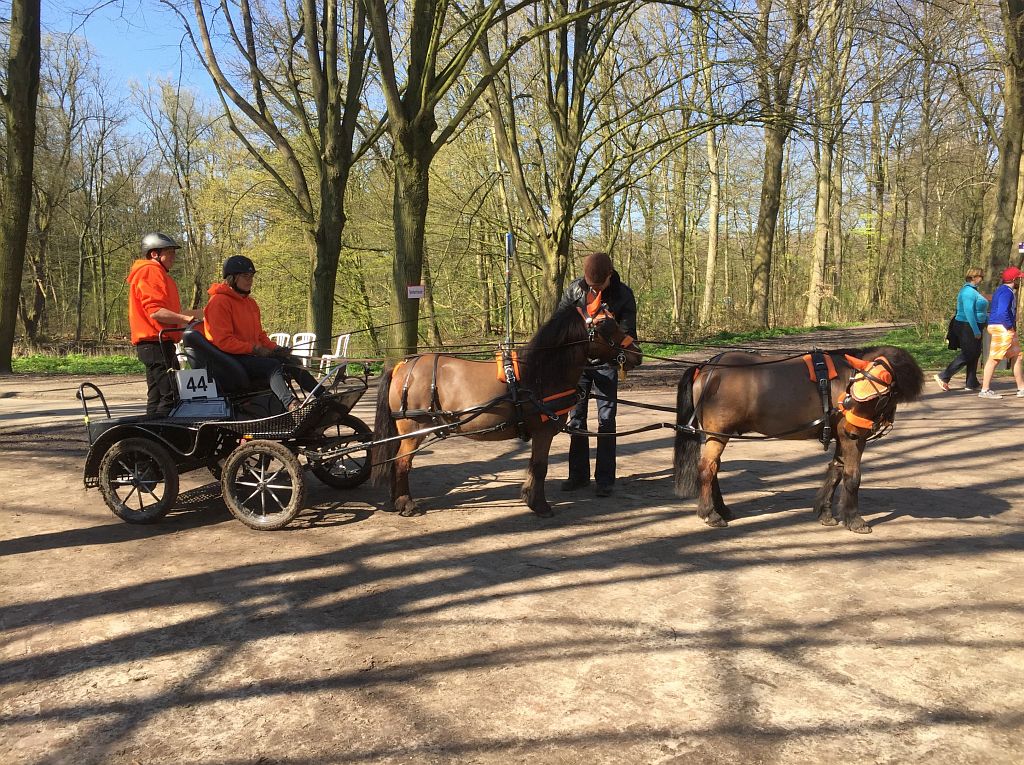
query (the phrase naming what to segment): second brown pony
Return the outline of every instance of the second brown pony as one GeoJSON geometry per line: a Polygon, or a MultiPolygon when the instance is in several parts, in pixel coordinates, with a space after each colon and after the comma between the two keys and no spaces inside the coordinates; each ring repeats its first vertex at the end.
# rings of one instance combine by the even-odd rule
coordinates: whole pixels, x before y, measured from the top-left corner
{"type": "Polygon", "coordinates": [[[575,403],[575,393],[582,370],[591,358],[604,362],[614,361],[629,371],[642,359],[639,351],[611,316],[602,315],[592,320],[587,320],[573,307],[556,312],[519,353],[520,407],[517,413],[505,382],[497,376],[495,363],[468,360],[441,354],[425,354],[408,358],[383,374],[378,393],[375,426],[375,441],[384,441],[372,448],[373,482],[390,481],[393,509],[407,517],[419,512],[410,492],[409,481],[413,455],[428,434],[416,432],[440,424],[452,424],[449,433],[484,441],[505,440],[522,436],[533,440],[527,475],[520,496],[535,514],[548,517],[553,513],[543,491],[552,437],[562,428],[564,417],[554,421],[545,416],[544,409],[565,409],[575,403]]]}
{"type": "MultiPolygon", "coordinates": [[[[677,390],[677,432],[674,451],[674,475],[676,495],[683,497],[699,496],[698,514],[709,526],[724,527],[734,516],[723,500],[718,479],[721,456],[731,436],[753,433],[788,439],[820,438],[824,424],[823,408],[817,384],[811,378],[808,364],[801,356],[783,357],[730,351],[705,364],[685,370],[677,390]]],[[[893,422],[897,405],[917,398],[923,389],[923,373],[913,357],[903,349],[888,346],[840,351],[825,351],[836,374],[830,385],[831,412],[826,416],[835,438],[835,452],[813,506],[822,525],[833,526],[838,523],[831,509],[835,488],[841,483],[839,506],[842,523],[853,532],[868,533],[872,530],[858,512],[858,493],[861,477],[861,458],[867,438],[877,429],[893,422]],[[850,386],[864,384],[863,394],[850,386]]]]}

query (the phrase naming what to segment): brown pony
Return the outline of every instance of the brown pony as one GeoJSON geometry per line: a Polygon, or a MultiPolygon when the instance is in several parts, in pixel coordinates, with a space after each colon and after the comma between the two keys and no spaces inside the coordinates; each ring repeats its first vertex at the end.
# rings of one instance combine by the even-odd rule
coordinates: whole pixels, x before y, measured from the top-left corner
{"type": "Polygon", "coordinates": [[[578,380],[589,359],[617,363],[626,371],[638,365],[642,354],[611,316],[602,313],[590,321],[573,306],[556,312],[518,354],[520,406],[514,406],[505,378],[499,378],[495,361],[474,361],[441,354],[426,354],[410,357],[385,372],[378,391],[374,440],[384,442],[372,447],[373,480],[376,485],[389,478],[393,508],[405,517],[417,514],[417,505],[410,495],[408,478],[414,454],[428,433],[410,435],[425,428],[449,423],[451,427],[440,430],[442,435],[456,434],[480,441],[508,440],[520,436],[532,440],[532,451],[520,498],[540,517],[553,515],[544,491],[551,440],[564,424],[564,417],[549,418],[557,410],[563,413],[575,403],[578,380]]]}
{"type": "MultiPolygon", "coordinates": [[[[699,496],[697,515],[712,527],[724,527],[734,516],[722,499],[718,478],[721,455],[731,436],[753,433],[788,439],[821,438],[826,419],[819,389],[811,375],[809,362],[800,356],[785,357],[729,351],[704,364],[686,369],[677,387],[677,433],[674,449],[675,493],[681,497],[699,496]]],[[[923,388],[923,373],[913,357],[903,349],[887,346],[823,352],[836,375],[830,382],[830,409],[827,419],[835,440],[835,452],[812,508],[824,526],[838,525],[831,506],[835,489],[842,479],[839,507],[843,524],[854,533],[872,532],[858,512],[858,493],[861,477],[861,458],[867,438],[892,423],[898,403],[916,400],[923,388]]]]}

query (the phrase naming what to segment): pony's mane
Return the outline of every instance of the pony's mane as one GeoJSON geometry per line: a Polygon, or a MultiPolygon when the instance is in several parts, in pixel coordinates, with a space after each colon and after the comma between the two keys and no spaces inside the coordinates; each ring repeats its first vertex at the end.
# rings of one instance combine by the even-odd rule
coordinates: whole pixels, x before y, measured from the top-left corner
{"type": "Polygon", "coordinates": [[[911,354],[902,348],[891,346],[867,346],[869,347],[829,350],[829,354],[840,359],[845,353],[860,358],[866,357],[870,354],[883,356],[889,361],[893,368],[895,393],[893,398],[898,402],[908,402],[916,400],[922,393],[924,386],[924,373],[911,354]]]}
{"type": "Polygon", "coordinates": [[[568,306],[555,312],[551,318],[541,326],[532,338],[520,352],[520,359],[523,370],[523,379],[532,385],[537,385],[543,390],[547,382],[560,383],[566,368],[585,361],[585,350],[588,337],[587,327],[574,306],[568,306]]]}

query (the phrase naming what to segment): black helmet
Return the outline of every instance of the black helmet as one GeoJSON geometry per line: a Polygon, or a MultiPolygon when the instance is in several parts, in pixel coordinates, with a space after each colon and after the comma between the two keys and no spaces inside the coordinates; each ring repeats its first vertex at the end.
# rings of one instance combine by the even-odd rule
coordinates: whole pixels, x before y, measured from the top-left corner
{"type": "Polygon", "coordinates": [[[141,252],[143,256],[147,256],[152,250],[157,250],[169,248],[180,249],[180,245],[172,238],[164,233],[156,232],[152,232],[144,235],[141,241],[141,252]]]}
{"type": "Polygon", "coordinates": [[[226,259],[223,265],[222,272],[224,279],[231,275],[255,273],[256,271],[254,264],[247,256],[235,255],[226,259]]]}

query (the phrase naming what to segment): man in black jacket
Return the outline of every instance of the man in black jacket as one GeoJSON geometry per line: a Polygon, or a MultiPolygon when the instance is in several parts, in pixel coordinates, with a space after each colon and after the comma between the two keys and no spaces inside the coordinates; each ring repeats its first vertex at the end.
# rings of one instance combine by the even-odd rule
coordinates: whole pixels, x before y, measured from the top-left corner
{"type": "MultiPolygon", "coordinates": [[[[584,275],[571,283],[560,301],[559,307],[576,306],[594,317],[605,305],[625,333],[636,339],[636,302],[632,290],[620,280],[607,253],[597,252],[589,255],[583,260],[584,275]]],[[[597,401],[598,433],[612,433],[616,427],[617,367],[606,363],[593,368],[584,369],[580,382],[584,397],[570,414],[569,428],[585,430],[587,426],[588,402],[592,389],[596,388],[602,398],[597,401]]],[[[597,495],[602,497],[611,495],[616,475],[616,445],[614,436],[597,437],[596,461],[594,473],[597,495]]],[[[589,437],[573,435],[570,440],[568,480],[561,485],[562,491],[572,491],[586,486],[590,483],[589,437]]]]}

